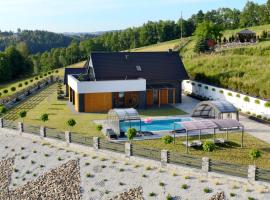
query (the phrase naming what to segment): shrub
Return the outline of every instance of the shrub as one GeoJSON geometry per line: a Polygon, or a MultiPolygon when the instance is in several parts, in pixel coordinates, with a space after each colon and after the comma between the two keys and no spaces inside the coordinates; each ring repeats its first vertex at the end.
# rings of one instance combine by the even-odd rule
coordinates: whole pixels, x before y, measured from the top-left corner
{"type": "Polygon", "coordinates": [[[70,127],[74,127],[76,125],[76,121],[74,119],[70,119],[67,121],[67,125],[70,127]]]}
{"type": "Polygon", "coordinates": [[[240,98],[242,96],[240,94],[236,94],[236,97],[240,98]]]}
{"type": "Polygon", "coordinates": [[[198,84],[198,87],[202,87],[202,84],[198,84]]]}
{"type": "Polygon", "coordinates": [[[162,137],[162,141],[166,144],[171,144],[173,142],[174,138],[173,137],[169,135],[166,135],[162,137]]]}
{"type": "Polygon", "coordinates": [[[19,114],[18,114],[21,119],[25,118],[27,114],[28,113],[24,110],[22,111],[20,111],[19,114]]]}
{"type": "Polygon", "coordinates": [[[35,80],[38,80],[40,78],[36,77],[35,76],[35,80]]]}
{"type": "Polygon", "coordinates": [[[104,128],[103,127],[102,125],[97,125],[97,127],[96,127],[98,131],[100,131],[104,128]]]}
{"type": "Polygon", "coordinates": [[[184,184],[182,185],[181,186],[182,189],[187,189],[188,187],[188,185],[186,184],[184,184]]]}
{"type": "Polygon", "coordinates": [[[254,99],[255,104],[260,104],[260,100],[256,99],[255,101],[254,99]]]}
{"type": "Polygon", "coordinates": [[[12,92],[16,91],[16,87],[11,87],[11,91],[14,91],[12,92]]]}
{"type": "Polygon", "coordinates": [[[156,196],[156,193],[152,192],[148,194],[150,195],[148,196],[152,197],[156,196]]]}
{"type": "Polygon", "coordinates": [[[1,98],[2,94],[0,91],[0,96],[1,98]]]}
{"type": "Polygon", "coordinates": [[[51,73],[52,72],[48,72],[49,76],[51,73]]]}
{"type": "Polygon", "coordinates": [[[219,93],[222,94],[225,92],[222,90],[220,90],[219,93]]]}
{"type": "Polygon", "coordinates": [[[48,121],[49,120],[48,115],[49,114],[46,113],[42,114],[40,119],[44,122],[48,121]]]}
{"type": "Polygon", "coordinates": [[[209,188],[205,188],[202,190],[206,193],[210,193],[211,191],[211,189],[209,188]]]}
{"type": "Polygon", "coordinates": [[[41,76],[40,74],[39,78],[43,78],[42,74],[41,76]]]}
{"type": "Polygon", "coordinates": [[[249,115],[252,113],[249,111],[245,112],[249,115]]]}
{"type": "Polygon", "coordinates": [[[232,93],[230,92],[228,92],[228,96],[232,96],[232,93]]]}
{"type": "Polygon", "coordinates": [[[45,73],[44,76],[47,76],[47,73],[45,73]]]}
{"type": "Polygon", "coordinates": [[[245,102],[250,102],[250,98],[247,96],[245,96],[244,99],[245,102]]]}
{"type": "Polygon", "coordinates": [[[33,82],[33,79],[30,79],[30,82],[33,82]]]}
{"type": "Polygon", "coordinates": [[[235,197],[237,195],[234,193],[230,193],[230,197],[235,197]]]}
{"type": "Polygon", "coordinates": [[[28,81],[25,81],[24,84],[27,85],[28,85],[28,81]]]}
{"type": "Polygon", "coordinates": [[[255,165],[255,161],[260,157],[261,157],[261,152],[259,150],[255,149],[251,149],[249,152],[249,157],[254,161],[254,165],[255,165]]]}
{"type": "Polygon", "coordinates": [[[215,142],[209,141],[205,141],[203,144],[203,150],[207,152],[211,152],[215,150],[216,146],[214,143],[215,142]]]}
{"type": "Polygon", "coordinates": [[[58,73],[60,71],[56,70],[55,69],[55,73],[58,73]]]}
{"type": "Polygon", "coordinates": [[[0,108],[0,114],[3,114],[7,112],[5,111],[7,111],[5,106],[3,105],[1,105],[0,108]]]}
{"type": "Polygon", "coordinates": [[[137,134],[137,130],[134,128],[129,128],[127,132],[127,136],[128,140],[131,140],[129,141],[133,140],[133,139],[136,135],[137,134]]]}
{"type": "Polygon", "coordinates": [[[95,176],[90,173],[87,173],[86,176],[88,178],[93,178],[95,176]]]}
{"type": "Polygon", "coordinates": [[[212,91],[216,91],[216,89],[214,88],[212,88],[212,91]]]}
{"type": "Polygon", "coordinates": [[[257,115],[257,118],[262,119],[262,115],[257,115]]]}
{"type": "Polygon", "coordinates": [[[19,82],[18,87],[22,87],[23,86],[21,82],[20,84],[19,82]]]}
{"type": "Polygon", "coordinates": [[[5,94],[9,93],[8,92],[8,89],[4,89],[3,92],[5,94]]]}
{"type": "Polygon", "coordinates": [[[270,108],[270,102],[267,102],[263,105],[267,108],[270,108]]]}
{"type": "Polygon", "coordinates": [[[173,198],[169,193],[166,197],[166,200],[173,200],[173,198]]]}
{"type": "Polygon", "coordinates": [[[165,183],[161,182],[160,181],[159,186],[164,187],[165,185],[165,183]]]}

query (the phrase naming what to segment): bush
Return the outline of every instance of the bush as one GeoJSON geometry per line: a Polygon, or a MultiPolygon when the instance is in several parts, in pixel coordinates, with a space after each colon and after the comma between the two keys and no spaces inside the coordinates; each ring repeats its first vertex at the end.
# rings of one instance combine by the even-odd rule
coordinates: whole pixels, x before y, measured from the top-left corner
{"type": "Polygon", "coordinates": [[[257,115],[257,118],[262,119],[262,115],[257,115]]]}
{"type": "Polygon", "coordinates": [[[261,158],[261,152],[259,150],[255,149],[251,149],[249,152],[249,156],[254,162],[254,166],[255,164],[255,160],[257,160],[260,156],[261,158]]]}
{"type": "Polygon", "coordinates": [[[33,82],[33,79],[31,79],[30,82],[33,82]]]}
{"type": "Polygon", "coordinates": [[[270,108],[270,102],[267,102],[263,105],[267,108],[270,108]]]}
{"type": "Polygon", "coordinates": [[[44,76],[47,76],[47,73],[45,73],[44,76]]]}
{"type": "Polygon", "coordinates": [[[28,81],[25,81],[24,84],[27,85],[28,85],[28,81]]]}
{"type": "Polygon", "coordinates": [[[67,121],[67,125],[71,127],[75,126],[76,125],[76,121],[74,119],[70,119],[67,121]]]}
{"type": "Polygon", "coordinates": [[[257,99],[253,102],[255,102],[255,104],[260,104],[260,100],[257,99]]]}
{"type": "Polygon", "coordinates": [[[127,131],[127,136],[128,140],[133,140],[133,139],[136,135],[137,134],[137,130],[134,128],[129,128],[127,131]]]}
{"type": "Polygon", "coordinates": [[[211,189],[207,188],[205,188],[202,190],[206,193],[211,193],[211,189]]]}
{"type": "Polygon", "coordinates": [[[216,91],[216,89],[214,88],[212,88],[212,91],[216,91]]]}
{"type": "Polygon", "coordinates": [[[27,114],[27,112],[23,110],[24,111],[20,111],[18,115],[19,115],[20,118],[25,118],[27,114]]]}
{"type": "Polygon", "coordinates": [[[14,91],[12,92],[16,91],[16,87],[11,87],[11,91],[14,91]]]}
{"type": "Polygon", "coordinates": [[[0,91],[0,96],[1,98],[2,94],[0,91]]]}
{"type": "Polygon", "coordinates": [[[19,82],[18,87],[22,87],[23,86],[21,82],[20,84],[19,82]]]}
{"type": "Polygon", "coordinates": [[[212,141],[205,141],[203,144],[203,150],[207,152],[211,152],[215,150],[216,146],[212,141]]]}
{"type": "Polygon", "coordinates": [[[174,138],[173,137],[169,135],[166,135],[162,137],[162,141],[166,144],[171,144],[174,140],[174,138]]]}
{"type": "Polygon", "coordinates": [[[42,114],[40,119],[44,122],[48,121],[49,120],[48,115],[49,114],[46,113],[42,114]]]}
{"type": "Polygon", "coordinates": [[[230,92],[229,91],[228,96],[232,96],[232,93],[230,92]]]}
{"type": "Polygon", "coordinates": [[[245,102],[250,102],[250,98],[247,96],[245,96],[244,99],[245,102]]]}
{"type": "Polygon", "coordinates": [[[60,71],[56,70],[55,69],[55,73],[58,73],[60,71]]]}
{"type": "Polygon", "coordinates": [[[38,80],[40,78],[36,77],[35,76],[35,80],[38,80]]]}
{"type": "Polygon", "coordinates": [[[220,90],[219,93],[222,94],[225,92],[222,90],[220,90]]]}
{"type": "Polygon", "coordinates": [[[3,105],[1,105],[0,108],[0,114],[3,114],[7,112],[5,111],[7,111],[5,106],[3,105]]]}
{"type": "Polygon", "coordinates": [[[242,96],[240,94],[236,94],[236,97],[240,98],[242,96]]]}
{"type": "Polygon", "coordinates": [[[205,86],[205,89],[208,90],[208,86],[205,86]]]}
{"type": "Polygon", "coordinates": [[[8,92],[8,90],[6,89],[2,91],[4,92],[2,93],[7,94],[8,92]]]}
{"type": "Polygon", "coordinates": [[[104,128],[103,127],[102,125],[97,125],[97,127],[96,127],[98,131],[100,131],[104,128]]]}
{"type": "Polygon", "coordinates": [[[173,198],[169,193],[166,197],[166,200],[173,200],[173,198]]]}

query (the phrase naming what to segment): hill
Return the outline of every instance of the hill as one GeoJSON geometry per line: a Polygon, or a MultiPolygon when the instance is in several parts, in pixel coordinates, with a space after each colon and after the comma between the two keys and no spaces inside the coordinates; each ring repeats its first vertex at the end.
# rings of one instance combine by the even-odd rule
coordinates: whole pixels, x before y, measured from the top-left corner
{"type": "MultiPolygon", "coordinates": [[[[189,42],[184,42],[180,40],[175,40],[164,43],[143,47],[138,49],[134,49],[134,51],[158,51],[167,50],[176,46],[181,46],[180,51],[183,61],[190,76],[190,78],[196,80],[212,84],[244,93],[254,96],[256,96],[270,100],[270,41],[263,41],[253,45],[231,48],[224,49],[220,51],[209,54],[198,54],[194,53],[195,38],[193,36],[188,38],[183,39],[189,42]]],[[[263,30],[270,30],[270,25],[265,25],[261,26],[258,26],[247,28],[254,31],[259,35],[261,34],[263,30]]],[[[228,30],[223,33],[224,37],[229,37],[242,29],[236,29],[234,30],[228,30]]]]}

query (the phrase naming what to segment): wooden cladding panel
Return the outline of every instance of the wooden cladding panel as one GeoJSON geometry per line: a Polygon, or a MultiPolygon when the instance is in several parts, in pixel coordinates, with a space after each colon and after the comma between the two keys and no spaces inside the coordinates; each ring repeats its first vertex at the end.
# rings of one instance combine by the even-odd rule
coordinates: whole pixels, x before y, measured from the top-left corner
{"type": "Polygon", "coordinates": [[[163,104],[168,104],[168,89],[161,89],[160,92],[160,102],[161,106],[163,104]]]}
{"type": "Polygon", "coordinates": [[[125,92],[125,105],[126,107],[130,107],[137,106],[139,103],[139,92],[125,92]]]}
{"type": "Polygon", "coordinates": [[[76,111],[79,112],[79,94],[75,92],[74,93],[74,97],[73,98],[75,99],[75,103],[74,106],[76,111]]]}
{"type": "Polygon", "coordinates": [[[85,112],[106,112],[112,108],[112,93],[92,93],[88,94],[85,94],[84,97],[84,102],[85,106],[84,108],[85,112]]]}
{"type": "Polygon", "coordinates": [[[146,95],[146,104],[149,106],[153,105],[153,90],[147,90],[146,95]]]}

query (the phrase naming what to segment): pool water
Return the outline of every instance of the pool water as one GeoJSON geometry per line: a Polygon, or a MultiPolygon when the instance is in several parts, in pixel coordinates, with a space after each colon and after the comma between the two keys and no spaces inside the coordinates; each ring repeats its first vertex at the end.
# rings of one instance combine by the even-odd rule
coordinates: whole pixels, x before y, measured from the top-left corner
{"type": "MultiPolygon", "coordinates": [[[[189,118],[171,118],[169,119],[159,119],[157,120],[153,119],[153,121],[149,123],[145,123],[142,119],[141,124],[141,131],[147,131],[151,132],[156,131],[169,131],[174,130],[174,122],[190,121],[193,119],[189,118]]],[[[120,128],[121,132],[126,132],[131,126],[131,128],[135,128],[138,132],[140,129],[140,121],[134,121],[128,122],[130,121],[123,121],[125,122],[120,122],[120,128]]],[[[175,126],[176,130],[178,130],[182,129],[181,125],[177,124],[175,126]]]]}

